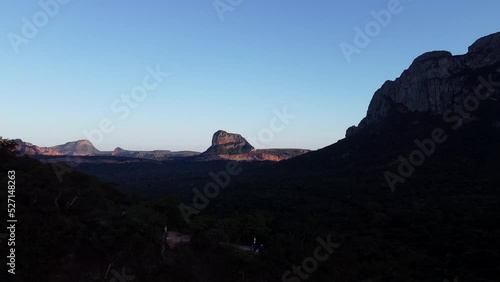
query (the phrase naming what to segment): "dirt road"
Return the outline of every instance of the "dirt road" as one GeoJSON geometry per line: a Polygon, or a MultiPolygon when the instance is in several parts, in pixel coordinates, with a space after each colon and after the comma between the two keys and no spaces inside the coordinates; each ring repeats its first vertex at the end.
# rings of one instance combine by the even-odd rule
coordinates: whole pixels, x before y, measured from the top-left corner
{"type": "Polygon", "coordinates": [[[167,236],[168,234],[167,242],[170,248],[173,248],[179,244],[183,243],[187,243],[190,242],[191,238],[191,235],[186,235],[182,234],[172,231],[168,231],[167,236]]]}
{"type": "MultiPolygon", "coordinates": [[[[171,249],[182,243],[186,243],[190,242],[191,238],[191,235],[180,234],[180,233],[173,231],[168,231],[168,235],[167,242],[170,249],[171,249]]],[[[229,246],[235,248],[245,251],[251,252],[251,247],[246,245],[241,245],[222,242],[219,243],[222,245],[229,246]]]]}

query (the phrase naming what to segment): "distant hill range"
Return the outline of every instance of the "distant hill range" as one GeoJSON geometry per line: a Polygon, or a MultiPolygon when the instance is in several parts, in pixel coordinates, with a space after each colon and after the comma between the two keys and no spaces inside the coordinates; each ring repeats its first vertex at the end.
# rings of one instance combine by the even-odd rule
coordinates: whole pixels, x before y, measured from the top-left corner
{"type": "Polygon", "coordinates": [[[229,160],[244,161],[279,161],[287,159],[309,152],[309,150],[301,149],[269,149],[257,150],[251,145],[241,135],[230,133],[220,130],[213,135],[212,142],[212,146],[202,153],[193,151],[173,151],[165,150],[143,151],[132,151],[123,149],[119,147],[112,151],[99,151],[89,140],[81,140],[70,142],[60,145],[49,147],[42,147],[16,139],[17,149],[21,155],[25,155],[44,158],[68,156],[77,157],[88,157],[97,156],[111,158],[115,157],[154,160],[165,160],[183,158],[188,158],[195,161],[229,160]]]}
{"type": "Polygon", "coordinates": [[[24,142],[20,139],[15,140],[18,145],[17,149],[22,155],[37,156],[92,156],[99,155],[101,152],[95,148],[91,142],[87,140],[82,140],[71,142],[66,143],[66,144],[49,147],[40,147],[36,145],[30,143],[24,142]]]}
{"type": "Polygon", "coordinates": [[[174,158],[195,156],[199,154],[199,152],[185,151],[174,152],[166,150],[144,151],[131,151],[125,150],[119,147],[112,151],[98,151],[89,140],[80,140],[50,147],[40,147],[23,141],[19,139],[15,140],[18,145],[17,148],[21,155],[25,155],[39,157],[80,156],[85,156],[92,157],[90,156],[112,157],[135,158],[141,159],[164,160],[174,158]]]}
{"type": "Polygon", "coordinates": [[[159,160],[173,158],[186,157],[195,156],[199,154],[199,152],[191,151],[178,151],[174,152],[169,150],[165,150],[143,151],[131,151],[125,150],[119,147],[111,153],[112,156],[119,157],[128,157],[135,158],[152,159],[159,160]]]}

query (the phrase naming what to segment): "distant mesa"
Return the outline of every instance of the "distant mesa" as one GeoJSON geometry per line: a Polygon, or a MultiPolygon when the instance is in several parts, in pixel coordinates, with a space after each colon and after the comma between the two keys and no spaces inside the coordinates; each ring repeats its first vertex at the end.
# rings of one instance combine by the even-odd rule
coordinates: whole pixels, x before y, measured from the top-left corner
{"type": "Polygon", "coordinates": [[[125,150],[120,147],[117,147],[117,149],[116,147],[112,153],[113,156],[117,156],[124,153],[129,152],[125,150]]]}
{"type": "Polygon", "coordinates": [[[227,132],[222,130],[220,130],[213,134],[212,145],[202,154],[211,155],[231,155],[246,154],[256,150],[245,138],[244,139],[241,135],[227,132]]]}
{"type": "Polygon", "coordinates": [[[137,157],[141,158],[150,157],[156,156],[153,158],[161,157],[161,156],[165,157],[172,153],[172,152],[168,150],[160,151],[132,151],[126,150],[120,147],[117,147],[111,154],[112,156],[125,157],[137,157]],[[156,154],[153,153],[156,152],[156,154]]]}
{"type": "Polygon", "coordinates": [[[50,148],[56,151],[61,153],[62,155],[83,156],[91,156],[95,155],[99,153],[99,150],[96,149],[90,141],[86,140],[78,140],[80,141],[71,142],[65,143],[67,144],[52,147],[50,148]]]}
{"type": "Polygon", "coordinates": [[[223,160],[246,161],[280,161],[295,157],[309,152],[311,150],[303,149],[267,149],[257,150],[243,137],[239,134],[233,133],[229,133],[220,129],[219,131],[215,132],[212,138],[212,145],[204,152],[194,159],[201,161],[212,160],[223,160]]]}
{"type": "Polygon", "coordinates": [[[173,158],[177,158],[195,156],[199,154],[199,152],[189,151],[185,151],[173,152],[169,150],[142,151],[133,151],[125,150],[119,147],[117,147],[111,154],[112,156],[121,157],[139,158],[146,159],[163,160],[173,158]]]}

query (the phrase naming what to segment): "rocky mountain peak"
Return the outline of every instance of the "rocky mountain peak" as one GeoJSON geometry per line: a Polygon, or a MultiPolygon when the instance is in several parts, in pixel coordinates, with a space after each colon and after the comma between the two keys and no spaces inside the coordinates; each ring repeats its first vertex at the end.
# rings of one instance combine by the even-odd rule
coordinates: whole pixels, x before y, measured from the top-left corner
{"type": "Polygon", "coordinates": [[[256,150],[245,138],[238,134],[233,133],[229,133],[220,129],[219,131],[215,132],[212,138],[212,145],[203,153],[196,157],[197,160],[222,160],[245,161],[271,161],[276,162],[288,159],[308,153],[310,150],[302,149],[262,149],[256,150]]]}
{"type": "Polygon", "coordinates": [[[53,149],[63,154],[63,155],[86,156],[91,156],[96,154],[100,152],[93,146],[93,144],[88,140],[77,140],[79,141],[68,142],[62,145],[51,147],[53,149]]]}
{"type": "Polygon", "coordinates": [[[233,133],[229,133],[220,129],[219,131],[215,132],[212,138],[212,145],[202,154],[227,155],[242,154],[251,152],[256,150],[245,138],[238,134],[233,133]]]}
{"type": "Polygon", "coordinates": [[[468,96],[475,93],[475,90],[480,83],[478,79],[480,75],[486,77],[492,74],[499,75],[500,63],[500,32],[479,39],[469,47],[467,54],[454,56],[449,51],[438,51],[428,52],[416,58],[407,70],[403,71],[399,78],[392,81],[387,81],[375,93],[369,105],[366,117],[362,120],[358,126],[351,127],[346,131],[346,136],[351,136],[367,125],[379,123],[394,112],[419,112],[434,115],[441,115],[455,103],[463,100],[468,96]]]}
{"type": "Polygon", "coordinates": [[[233,143],[248,143],[240,134],[230,133],[227,132],[222,130],[218,130],[220,131],[215,132],[212,138],[212,146],[217,145],[225,145],[233,143]]]}
{"type": "Polygon", "coordinates": [[[412,66],[416,64],[420,64],[430,60],[435,61],[439,60],[443,58],[448,58],[453,56],[451,52],[447,51],[430,51],[432,52],[427,52],[419,56],[413,61],[412,66]]]}
{"type": "Polygon", "coordinates": [[[468,53],[474,53],[479,52],[477,53],[486,52],[490,52],[496,49],[500,46],[500,32],[499,32],[481,38],[479,39],[471,45],[468,49],[468,53]]]}

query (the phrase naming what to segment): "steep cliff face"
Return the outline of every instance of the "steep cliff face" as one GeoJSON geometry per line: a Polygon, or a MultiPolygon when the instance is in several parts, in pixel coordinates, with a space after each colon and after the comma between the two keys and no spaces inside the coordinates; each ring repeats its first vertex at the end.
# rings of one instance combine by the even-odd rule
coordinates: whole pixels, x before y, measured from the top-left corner
{"type": "Polygon", "coordinates": [[[392,112],[421,112],[438,115],[443,113],[455,103],[460,103],[468,96],[475,93],[476,89],[480,83],[477,76],[500,72],[500,33],[496,33],[480,39],[470,46],[467,54],[455,56],[446,51],[435,51],[423,54],[415,59],[409,68],[402,73],[395,81],[386,81],[380,89],[376,91],[370,103],[366,116],[360,123],[358,127],[352,127],[347,130],[346,137],[355,134],[359,129],[371,124],[376,124],[383,120],[392,112]]]}
{"type": "Polygon", "coordinates": [[[267,149],[257,150],[244,138],[238,134],[230,133],[220,130],[213,134],[212,144],[206,151],[196,157],[196,160],[200,161],[219,160],[250,161],[272,161],[276,162],[292,158],[309,152],[309,150],[303,149],[267,149]]]}
{"type": "Polygon", "coordinates": [[[250,153],[250,152],[255,151],[255,148],[247,142],[248,141],[239,134],[229,133],[225,131],[219,130],[213,136],[212,141],[212,145],[202,154],[226,155],[230,155],[250,153]]]}

